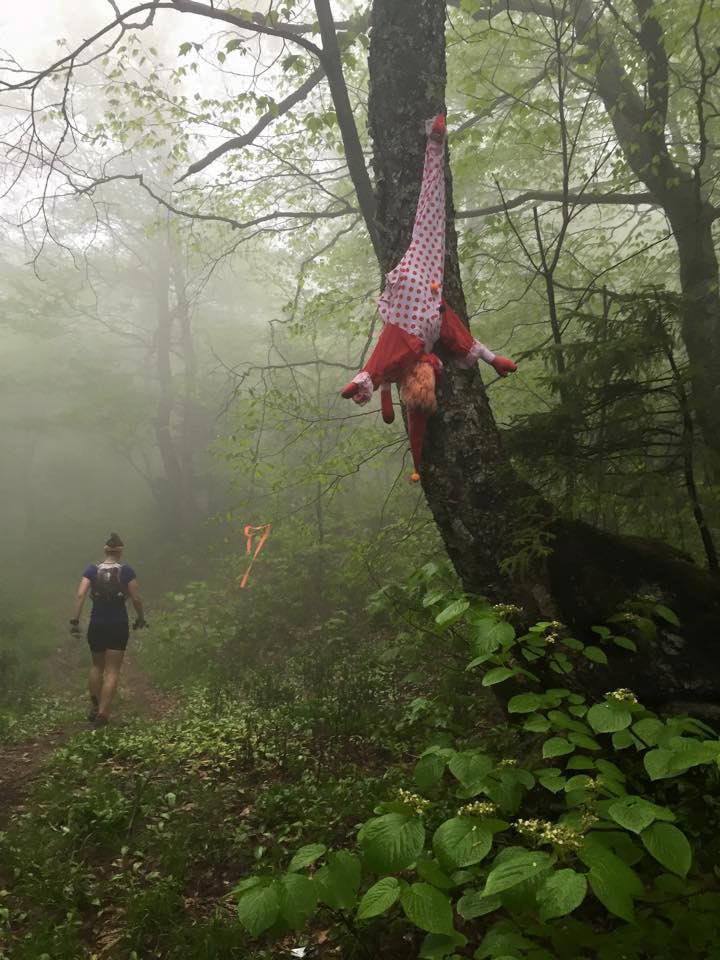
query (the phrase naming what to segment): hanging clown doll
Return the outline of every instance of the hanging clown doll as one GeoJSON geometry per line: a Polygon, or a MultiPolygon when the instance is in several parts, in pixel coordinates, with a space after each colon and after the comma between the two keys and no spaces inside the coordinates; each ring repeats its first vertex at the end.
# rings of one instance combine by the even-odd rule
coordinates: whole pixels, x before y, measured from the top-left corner
{"type": "Polygon", "coordinates": [[[457,366],[469,368],[481,358],[492,366],[503,377],[516,370],[516,364],[504,357],[496,355],[472,336],[443,297],[446,223],[444,158],[446,133],[445,117],[440,113],[430,126],[421,188],[410,245],[400,263],[387,275],[385,288],[377,305],[384,322],[379,339],[364,369],[342,390],[341,395],[361,405],[367,403],[376,389],[380,388],[382,416],[387,424],[395,420],[390,385],[397,382],[401,398],[406,408],[407,426],[415,470],[410,479],[418,482],[423,447],[428,419],[437,409],[435,382],[442,368],[441,360],[432,352],[438,342],[451,354],[457,366]]]}

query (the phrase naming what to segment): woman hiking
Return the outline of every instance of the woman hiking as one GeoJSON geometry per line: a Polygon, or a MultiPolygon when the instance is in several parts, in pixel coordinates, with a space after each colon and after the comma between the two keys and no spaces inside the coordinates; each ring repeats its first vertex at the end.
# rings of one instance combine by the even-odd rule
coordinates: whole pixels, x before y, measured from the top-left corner
{"type": "Polygon", "coordinates": [[[116,533],[112,533],[104,545],[105,558],[101,563],[91,564],[85,569],[77,591],[74,615],[70,621],[70,631],[73,636],[81,636],[79,620],[87,594],[91,591],[92,607],[87,636],[92,658],[89,679],[91,706],[88,721],[99,728],[108,724],[110,709],[116,690],[122,664],[129,637],[129,625],[126,603],[129,596],[136,613],[133,629],[147,628],[136,573],[129,565],[121,563],[124,543],[116,533]]]}

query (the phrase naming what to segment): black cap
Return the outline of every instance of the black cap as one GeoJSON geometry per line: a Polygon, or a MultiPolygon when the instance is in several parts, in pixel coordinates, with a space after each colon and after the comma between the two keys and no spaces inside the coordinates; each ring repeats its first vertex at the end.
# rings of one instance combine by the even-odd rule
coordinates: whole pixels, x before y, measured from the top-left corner
{"type": "Polygon", "coordinates": [[[123,547],[124,543],[117,533],[112,532],[110,535],[105,545],[109,548],[113,549],[123,547]]]}

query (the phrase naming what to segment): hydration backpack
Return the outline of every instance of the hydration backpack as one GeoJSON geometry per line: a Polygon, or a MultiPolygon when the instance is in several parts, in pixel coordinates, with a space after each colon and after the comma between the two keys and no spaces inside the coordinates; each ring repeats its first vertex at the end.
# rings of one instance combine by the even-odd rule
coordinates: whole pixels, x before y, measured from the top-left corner
{"type": "Polygon", "coordinates": [[[92,586],[92,596],[93,600],[109,601],[126,599],[127,592],[126,587],[122,582],[120,577],[122,565],[115,561],[105,561],[97,565],[97,573],[92,586]]]}

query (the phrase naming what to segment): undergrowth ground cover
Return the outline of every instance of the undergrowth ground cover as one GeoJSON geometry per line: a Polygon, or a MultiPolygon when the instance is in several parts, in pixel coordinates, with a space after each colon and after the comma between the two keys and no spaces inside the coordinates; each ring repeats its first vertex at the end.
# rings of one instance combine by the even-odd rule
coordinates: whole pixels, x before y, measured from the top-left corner
{"type": "MultiPolygon", "coordinates": [[[[0,956],[21,960],[240,958],[324,957],[525,960],[631,960],[720,957],[719,739],[711,726],[691,718],[657,716],[626,689],[589,696],[584,688],[609,655],[629,655],[638,643],[652,644],[664,628],[680,629],[670,608],[652,597],[634,601],[585,639],[575,638],[558,622],[522,626],[522,612],[463,594],[445,568],[431,563],[405,583],[388,586],[371,600],[368,622],[343,614],[303,633],[281,655],[272,644],[231,671],[222,638],[236,644],[227,610],[214,621],[188,617],[183,597],[138,650],[147,671],[168,683],[178,680],[161,654],[165,645],[206,654],[207,669],[191,689],[185,681],[157,719],[138,717],[103,731],[72,736],[48,758],[44,775],[0,834],[0,956]]],[[[189,591],[194,610],[203,601],[189,591]]]]}

